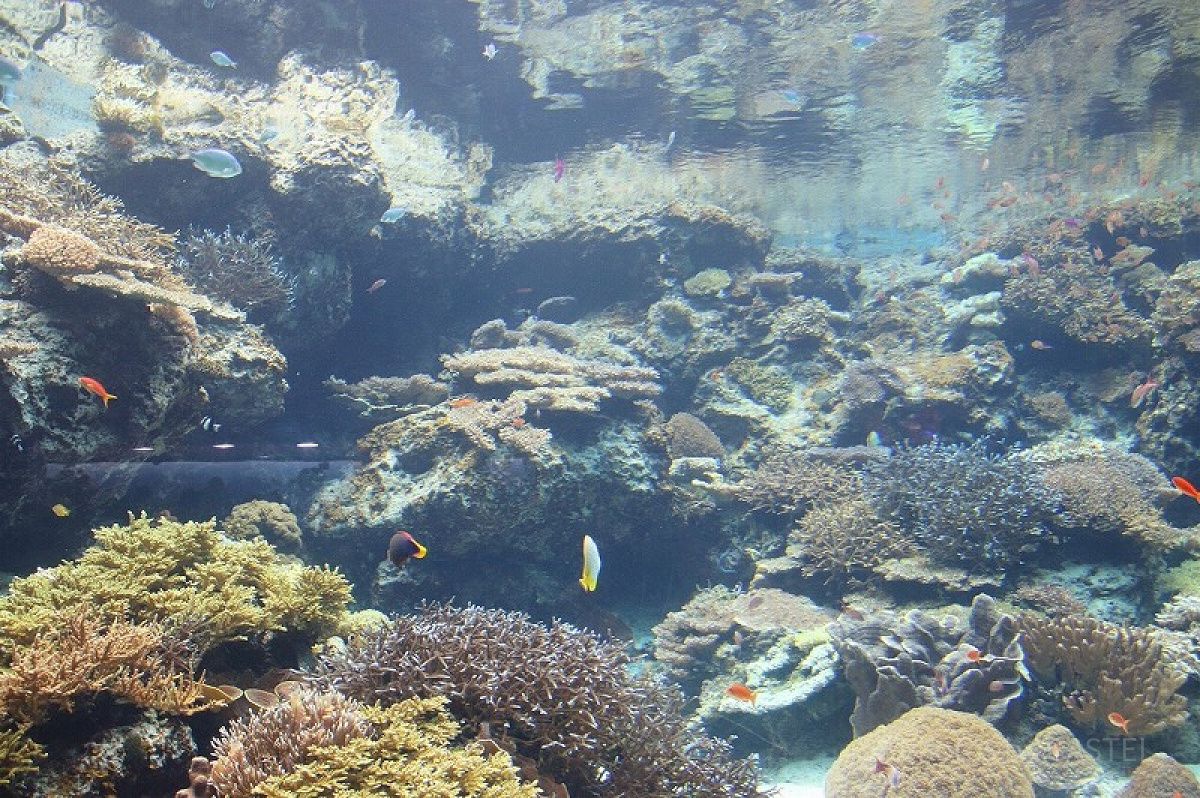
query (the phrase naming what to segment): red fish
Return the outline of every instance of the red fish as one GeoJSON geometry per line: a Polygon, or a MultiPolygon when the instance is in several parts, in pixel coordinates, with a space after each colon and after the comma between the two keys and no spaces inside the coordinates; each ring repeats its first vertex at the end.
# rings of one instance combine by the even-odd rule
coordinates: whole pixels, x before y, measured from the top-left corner
{"type": "Polygon", "coordinates": [[[476,399],[471,396],[462,396],[449,400],[448,404],[450,408],[461,408],[476,404],[476,399]]]}
{"type": "Polygon", "coordinates": [[[1175,487],[1184,494],[1200,502],[1200,491],[1195,487],[1186,479],[1180,476],[1174,476],[1171,480],[1175,487]]]}
{"type": "Polygon", "coordinates": [[[968,647],[965,653],[966,658],[971,662],[975,663],[980,662],[983,656],[979,649],[972,647],[968,647]]]}
{"type": "Polygon", "coordinates": [[[1124,717],[1121,713],[1115,712],[1110,712],[1107,716],[1107,720],[1115,727],[1121,730],[1122,734],[1129,735],[1128,725],[1130,721],[1124,717]]]}
{"type": "Polygon", "coordinates": [[[427,549],[415,540],[409,532],[400,530],[393,535],[388,545],[387,554],[388,559],[397,567],[403,566],[410,558],[421,559],[427,555],[427,549]]]}
{"type": "Polygon", "coordinates": [[[560,157],[556,156],[553,166],[553,179],[555,183],[558,183],[562,178],[565,172],[565,163],[560,157]]]}
{"type": "Polygon", "coordinates": [[[736,683],[729,686],[726,690],[727,694],[739,700],[748,702],[754,705],[757,697],[757,693],[741,683],[736,683]]]}
{"type": "Polygon", "coordinates": [[[98,380],[85,376],[79,377],[79,383],[84,389],[100,398],[103,402],[106,409],[110,400],[117,398],[115,395],[109,394],[105,388],[98,380]]]}

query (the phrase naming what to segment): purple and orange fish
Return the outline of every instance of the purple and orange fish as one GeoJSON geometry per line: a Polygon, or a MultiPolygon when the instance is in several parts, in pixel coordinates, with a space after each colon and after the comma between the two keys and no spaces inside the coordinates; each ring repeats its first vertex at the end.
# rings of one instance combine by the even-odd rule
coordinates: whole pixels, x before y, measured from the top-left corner
{"type": "Polygon", "coordinates": [[[421,559],[427,555],[427,549],[413,538],[409,532],[400,529],[391,537],[387,551],[387,558],[398,568],[403,566],[410,558],[421,559]]]}

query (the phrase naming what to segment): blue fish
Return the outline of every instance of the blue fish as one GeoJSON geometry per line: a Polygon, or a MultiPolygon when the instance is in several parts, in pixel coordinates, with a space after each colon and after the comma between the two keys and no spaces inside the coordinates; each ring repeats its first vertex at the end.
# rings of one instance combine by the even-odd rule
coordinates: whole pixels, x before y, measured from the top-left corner
{"type": "Polygon", "coordinates": [[[880,35],[870,32],[856,32],[850,36],[849,40],[852,47],[857,50],[863,50],[879,41],[880,35]]]}
{"type": "Polygon", "coordinates": [[[236,157],[224,149],[216,148],[207,148],[191,152],[189,156],[195,167],[211,177],[224,178],[232,178],[242,173],[242,168],[236,157]]]}
{"type": "Polygon", "coordinates": [[[407,212],[405,208],[401,207],[391,207],[382,214],[380,221],[381,223],[390,224],[396,223],[405,216],[407,212]]]}
{"type": "Polygon", "coordinates": [[[17,82],[22,77],[22,67],[18,64],[0,55],[0,84],[11,84],[17,82]]]}
{"type": "Polygon", "coordinates": [[[236,68],[237,63],[225,53],[219,50],[214,50],[209,54],[212,62],[218,66],[225,68],[236,68]]]}

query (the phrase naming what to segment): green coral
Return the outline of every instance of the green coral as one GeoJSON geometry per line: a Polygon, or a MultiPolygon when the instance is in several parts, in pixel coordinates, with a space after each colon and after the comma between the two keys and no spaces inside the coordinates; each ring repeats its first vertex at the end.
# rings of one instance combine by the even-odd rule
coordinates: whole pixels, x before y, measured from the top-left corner
{"type": "Polygon", "coordinates": [[[732,359],[723,371],[726,376],[739,384],[750,398],[759,403],[778,411],[785,410],[791,405],[794,385],[792,380],[787,373],[776,367],[762,364],[749,359],[739,357],[732,359]]]}
{"type": "Polygon", "coordinates": [[[23,773],[38,771],[36,761],[45,757],[44,747],[28,738],[25,733],[26,727],[19,727],[0,731],[0,785],[9,785],[15,777],[23,773]]]}
{"type": "Polygon", "coordinates": [[[255,794],[275,798],[302,798],[333,795],[353,798],[383,795],[474,796],[481,798],[535,798],[540,794],[536,786],[519,783],[510,756],[500,751],[487,756],[479,744],[451,745],[460,728],[445,710],[445,698],[407,699],[385,708],[365,707],[360,712],[377,729],[374,735],[353,738],[341,745],[310,748],[305,763],[288,773],[269,778],[255,787],[255,794]]]}
{"type": "Polygon", "coordinates": [[[143,513],[124,524],[96,529],[96,543],[76,559],[13,581],[8,595],[0,600],[0,647],[10,649],[31,643],[38,631],[53,626],[64,612],[83,605],[105,623],[120,619],[136,622],[158,620],[184,628],[201,651],[221,642],[286,628],[315,638],[332,632],[345,617],[351,586],[336,569],[301,566],[287,561],[262,539],[234,541],[218,530],[215,521],[189,522],[150,518],[143,513]]]}
{"type": "Polygon", "coordinates": [[[1200,595],[1200,558],[1193,558],[1183,561],[1178,565],[1165,571],[1160,578],[1159,585],[1160,592],[1166,595],[1200,595]]]}

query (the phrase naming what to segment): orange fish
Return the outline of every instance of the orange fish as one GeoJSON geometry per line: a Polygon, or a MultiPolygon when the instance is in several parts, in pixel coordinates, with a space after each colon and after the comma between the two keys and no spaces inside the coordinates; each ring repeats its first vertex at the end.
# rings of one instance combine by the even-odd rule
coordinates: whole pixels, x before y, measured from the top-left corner
{"type": "Polygon", "coordinates": [[[1107,721],[1120,730],[1123,734],[1128,735],[1129,733],[1128,725],[1130,721],[1121,714],[1117,712],[1110,712],[1107,716],[1107,721]]]}
{"type": "Polygon", "coordinates": [[[1187,480],[1180,476],[1174,476],[1171,480],[1175,487],[1184,494],[1200,502],[1200,491],[1187,480]]]}
{"type": "Polygon", "coordinates": [[[450,400],[448,403],[451,408],[459,408],[469,406],[475,404],[476,400],[470,396],[463,396],[450,400]]]}
{"type": "Polygon", "coordinates": [[[756,703],[757,693],[741,683],[736,683],[729,686],[726,691],[728,695],[742,701],[747,701],[753,705],[756,703]]]}
{"type": "Polygon", "coordinates": [[[105,388],[98,380],[85,376],[79,377],[79,384],[89,392],[101,398],[106,409],[110,400],[117,398],[115,395],[109,394],[105,388]]]}
{"type": "Polygon", "coordinates": [[[980,650],[974,647],[968,647],[965,653],[966,658],[970,661],[975,663],[980,662],[983,656],[980,650]]]}

